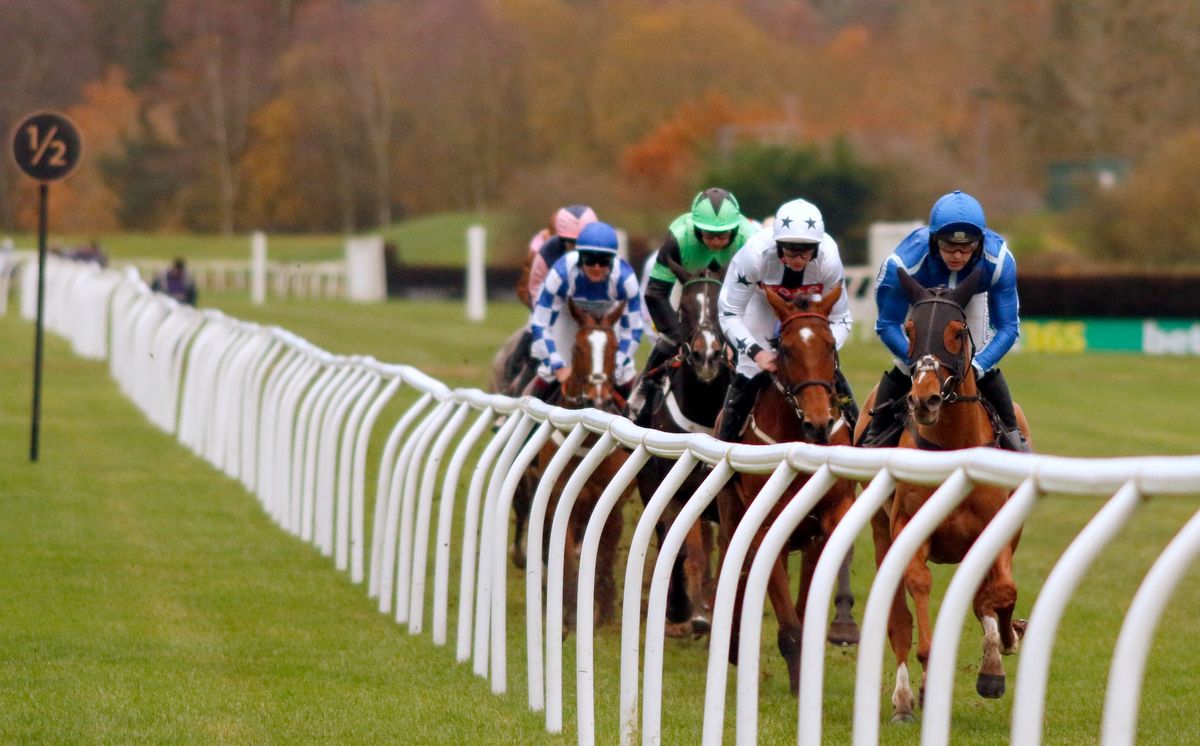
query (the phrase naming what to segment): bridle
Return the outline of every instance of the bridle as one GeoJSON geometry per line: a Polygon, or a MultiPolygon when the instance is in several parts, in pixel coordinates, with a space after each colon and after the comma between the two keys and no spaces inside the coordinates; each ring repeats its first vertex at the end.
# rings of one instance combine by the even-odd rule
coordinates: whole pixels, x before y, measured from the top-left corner
{"type": "MultiPolygon", "coordinates": [[[[566,403],[569,408],[584,408],[592,406],[592,400],[586,392],[595,387],[603,387],[607,382],[610,395],[600,409],[615,414],[622,414],[627,405],[625,398],[619,392],[613,373],[606,371],[592,371],[585,378],[574,376],[574,366],[572,378],[579,378],[579,394],[574,396],[568,395],[564,386],[560,390],[562,401],[566,403]]],[[[605,333],[614,345],[614,355],[616,336],[613,328],[596,323],[582,325],[579,329],[579,333],[598,331],[605,333]]]]}
{"type": "MultiPolygon", "coordinates": [[[[834,403],[835,408],[840,412],[842,406],[837,401],[835,385],[833,380],[820,379],[808,379],[796,382],[786,383],[781,378],[781,371],[777,370],[771,377],[776,388],[788,403],[801,422],[806,421],[806,415],[798,397],[806,387],[819,386],[826,389],[834,403]]],[[[779,334],[781,338],[785,328],[794,321],[804,318],[812,318],[821,321],[827,328],[831,328],[830,320],[826,315],[807,311],[798,311],[781,320],[779,334]]],[[[839,363],[835,349],[835,370],[839,363]]]]}
{"type": "MultiPolygon", "coordinates": [[[[713,334],[723,348],[725,344],[724,336],[718,324],[714,323],[707,315],[702,315],[691,336],[681,341],[681,350],[675,359],[681,364],[690,359],[694,351],[691,345],[691,337],[706,332],[713,334]]],[[[699,284],[705,285],[704,292],[706,296],[712,298],[708,294],[708,289],[715,286],[718,291],[722,284],[722,279],[704,274],[688,280],[681,285],[681,291],[686,291],[688,287],[699,284]]],[[[718,356],[718,366],[732,370],[733,365],[726,355],[722,354],[718,356]]],[[[714,309],[716,302],[713,298],[714,309]]]]}
{"type": "Polygon", "coordinates": [[[933,373],[938,379],[943,402],[949,404],[960,402],[975,402],[980,400],[979,395],[965,396],[959,390],[964,380],[969,362],[974,353],[974,346],[964,308],[952,300],[937,295],[913,302],[914,315],[917,308],[924,305],[937,305],[930,312],[931,323],[927,326],[925,340],[914,339],[913,350],[927,350],[913,364],[911,372],[914,380],[919,373],[933,373]],[[956,355],[945,348],[944,331],[947,324],[932,323],[939,315],[938,310],[951,310],[963,324],[963,332],[966,336],[963,354],[956,355]],[[943,375],[943,369],[949,370],[949,375],[943,375]]]}

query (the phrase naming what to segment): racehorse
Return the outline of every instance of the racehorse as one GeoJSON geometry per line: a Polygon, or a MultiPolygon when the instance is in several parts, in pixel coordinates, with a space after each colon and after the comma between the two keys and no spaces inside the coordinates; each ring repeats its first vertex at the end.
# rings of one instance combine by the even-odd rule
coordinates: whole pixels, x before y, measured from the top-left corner
{"type": "MultiPolygon", "coordinates": [[[[614,327],[622,317],[625,303],[620,303],[603,315],[585,309],[568,298],[567,311],[578,326],[572,350],[570,375],[549,403],[569,408],[593,408],[624,416],[627,404],[614,379],[618,341],[614,327]]],[[[577,589],[578,556],[585,527],[606,485],[613,480],[629,455],[625,450],[617,448],[598,467],[578,496],[572,511],[567,531],[564,571],[564,631],[574,626],[577,589]]],[[[622,495],[612,510],[602,532],[596,568],[596,585],[595,624],[602,625],[614,618],[616,605],[616,557],[623,524],[622,507],[633,492],[631,485],[622,495]]],[[[535,468],[537,476],[544,471],[557,447],[548,443],[540,454],[535,468]]],[[[569,465],[556,486],[546,516],[552,515],[559,495],[574,467],[569,465]]],[[[581,454],[594,442],[596,436],[590,436],[584,443],[581,454]]]]}
{"type": "MultiPolygon", "coordinates": [[[[693,274],[668,257],[668,266],[680,282],[681,294],[678,308],[682,345],[681,353],[666,363],[663,390],[657,398],[647,426],[666,432],[700,432],[711,435],[731,378],[731,365],[725,354],[725,341],[717,320],[717,302],[724,273],[715,263],[693,274]]],[[[709,561],[712,526],[719,518],[713,506],[690,530],[673,568],[668,593],[666,635],[676,637],[705,634],[711,627],[711,602],[708,596],[712,573],[709,561]]],[[[653,456],[638,474],[639,492],[643,501],[648,501],[674,464],[671,460],[653,456]]],[[[667,508],[657,527],[660,542],[689,496],[698,488],[704,475],[698,470],[689,476],[667,508]]],[[[656,371],[645,371],[642,375],[652,375],[656,371]]]]}
{"type": "MultiPolygon", "coordinates": [[[[835,388],[837,365],[836,345],[828,315],[844,289],[839,285],[823,297],[807,296],[789,300],[771,288],[764,288],[768,302],[779,320],[777,369],[771,376],[771,382],[761,390],[753,407],[742,440],[757,444],[798,441],[824,445],[850,445],[850,436],[835,388]]],[[[803,616],[812,575],[827,539],[855,499],[854,483],[841,478],[818,502],[793,533],[785,549],[775,561],[768,585],[768,595],[779,624],[778,647],[787,664],[792,694],[798,693],[803,616]],[[790,550],[802,552],[799,591],[794,603],[790,595],[785,556],[790,550]]],[[[766,482],[766,476],[743,474],[734,491],[735,499],[720,501],[722,526],[733,528],[766,482]]],[[[801,486],[808,480],[808,475],[799,475],[773,509],[752,544],[752,553],[757,550],[766,530],[801,486]]],[[[739,627],[743,588],[739,589],[734,615],[734,637],[730,649],[730,661],[736,664],[737,650],[736,632],[739,627]]],[[[750,561],[748,556],[742,575],[743,587],[750,561]]]]}
{"type": "MultiPolygon", "coordinates": [[[[980,398],[972,361],[974,351],[964,308],[983,278],[979,268],[953,289],[926,289],[900,269],[900,282],[913,308],[905,327],[912,365],[912,388],[907,398],[907,418],[898,447],[945,450],[997,445],[993,417],[980,398]]],[[[975,487],[918,551],[904,572],[903,582],[916,607],[918,636],[917,658],[922,667],[921,698],[931,641],[929,606],[931,575],[926,562],[959,564],[975,540],[1008,499],[1010,490],[983,485],[975,487]]],[[[1023,624],[1012,619],[1017,592],[1012,572],[1012,559],[1021,535],[1019,531],[999,555],[976,593],[973,606],[984,632],[984,652],[976,683],[977,692],[983,697],[998,698],[1005,692],[1005,675],[1000,654],[1016,653],[1023,624]]],[[[903,591],[896,592],[888,624],[889,641],[898,665],[893,700],[893,722],[912,721],[915,700],[909,681],[907,658],[912,645],[912,618],[903,591]]],[[[877,565],[895,539],[933,492],[932,488],[899,483],[888,508],[875,516],[872,525],[877,565]]],[[[1029,441],[1028,425],[1020,408],[1016,408],[1021,431],[1029,441]]],[[[861,437],[870,421],[866,416],[859,423],[855,437],[861,437]]],[[[863,410],[869,412],[875,398],[873,391],[863,410]]]]}

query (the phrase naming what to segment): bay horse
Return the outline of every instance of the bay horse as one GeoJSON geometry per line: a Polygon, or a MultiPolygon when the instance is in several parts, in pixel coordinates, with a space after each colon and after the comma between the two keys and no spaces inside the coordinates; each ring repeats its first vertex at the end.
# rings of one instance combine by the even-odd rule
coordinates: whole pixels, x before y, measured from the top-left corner
{"type": "MultiPolygon", "coordinates": [[[[680,283],[681,292],[678,310],[682,352],[662,365],[666,366],[662,393],[657,399],[648,426],[659,431],[679,433],[687,432],[712,434],[732,375],[732,366],[725,353],[725,341],[718,322],[717,303],[725,271],[715,262],[693,274],[669,257],[666,263],[680,283]]],[[[677,637],[706,634],[710,629],[712,605],[710,593],[713,576],[709,559],[714,542],[711,538],[719,514],[714,503],[689,531],[674,565],[668,591],[666,636],[677,637]]],[[[698,468],[686,480],[667,507],[656,529],[660,543],[691,494],[699,487],[705,475],[698,468]]],[[[637,476],[642,503],[647,502],[675,463],[671,460],[652,456],[637,476]]]]}
{"type": "MultiPolygon", "coordinates": [[[[626,415],[627,402],[614,378],[618,342],[615,326],[623,315],[625,305],[622,301],[606,313],[585,308],[568,298],[567,311],[578,326],[572,347],[570,376],[548,403],[568,408],[592,408],[620,415],[626,415]]],[[[629,456],[628,452],[618,446],[598,467],[578,496],[572,510],[567,532],[564,571],[564,632],[574,627],[577,589],[578,557],[586,525],[607,484],[612,481],[629,456]]],[[[602,625],[615,618],[616,600],[615,565],[623,524],[622,506],[628,501],[633,489],[632,484],[621,496],[609,516],[602,532],[596,568],[595,625],[602,625]]],[[[546,515],[552,517],[558,497],[579,461],[575,458],[560,478],[553,493],[546,515]]],[[[535,483],[554,455],[557,446],[547,443],[533,466],[535,483]]],[[[598,436],[589,435],[580,450],[581,455],[595,442],[598,436]]]]}
{"type": "MultiPolygon", "coordinates": [[[[837,364],[836,346],[828,314],[844,290],[840,284],[823,297],[805,296],[790,301],[768,286],[763,288],[769,303],[779,320],[777,370],[755,400],[742,441],[753,444],[799,441],[823,445],[850,445],[850,436],[835,387],[837,364]]],[[[829,536],[855,499],[855,486],[851,481],[840,478],[795,530],[771,570],[767,592],[779,625],[778,647],[787,664],[792,694],[798,693],[803,619],[812,573],[829,536]],[[799,590],[794,602],[791,596],[786,565],[787,553],[798,550],[802,556],[799,590]]],[[[735,607],[730,662],[736,664],[742,596],[751,561],[768,527],[809,477],[805,473],[796,477],[753,541],[742,574],[735,607]]],[[[720,501],[722,525],[734,528],[769,477],[743,473],[735,487],[735,499],[720,501]]]]}
{"type": "MultiPolygon", "coordinates": [[[[972,363],[974,351],[964,308],[982,281],[982,269],[977,269],[953,289],[941,288],[926,289],[901,269],[898,276],[913,309],[905,327],[912,364],[912,387],[907,399],[907,419],[898,445],[902,448],[946,450],[996,445],[992,416],[980,396],[972,363]]],[[[958,564],[1012,492],[1002,487],[979,485],[947,517],[914,556],[903,574],[903,583],[916,608],[918,637],[917,658],[922,668],[920,691],[922,700],[931,640],[929,613],[931,574],[926,563],[958,564]]],[[[975,595],[973,607],[984,633],[984,652],[976,683],[976,691],[985,698],[998,698],[1005,692],[1005,675],[1000,654],[1016,653],[1024,623],[1012,620],[1017,593],[1011,562],[1021,536],[1019,531],[1000,553],[975,595]]],[[[913,721],[915,699],[909,682],[908,657],[912,644],[912,618],[902,589],[898,590],[888,619],[889,643],[898,664],[893,699],[893,722],[913,721]]],[[[899,483],[889,505],[874,517],[872,527],[878,565],[891,544],[933,492],[930,487],[899,483]]],[[[1015,407],[1021,431],[1030,443],[1028,425],[1019,406],[1015,407]]],[[[866,416],[859,423],[855,437],[861,437],[870,421],[866,416]]],[[[869,412],[874,400],[873,391],[863,410],[869,412]]]]}

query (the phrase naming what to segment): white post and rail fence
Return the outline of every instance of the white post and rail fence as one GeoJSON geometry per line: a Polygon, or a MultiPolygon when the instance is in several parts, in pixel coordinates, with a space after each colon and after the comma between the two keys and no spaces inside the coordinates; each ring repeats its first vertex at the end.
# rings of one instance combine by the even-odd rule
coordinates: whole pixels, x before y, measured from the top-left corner
{"type": "MultiPolygon", "coordinates": [[[[898,480],[939,486],[879,568],[865,603],[855,685],[853,739],[856,744],[878,744],[887,611],[911,552],[975,483],[1016,489],[955,572],[936,622],[921,726],[923,745],[948,744],[953,676],[963,620],[993,557],[1043,496],[1100,496],[1099,509],[1057,560],[1033,606],[1019,662],[1009,742],[1024,745],[1041,743],[1047,684],[1058,625],[1085,572],[1148,498],[1200,492],[1200,457],[1093,460],[1019,454],[987,449],[939,452],[802,445],[748,446],[639,428],[624,418],[590,410],[569,410],[445,385],[409,366],[329,354],[285,330],[242,322],[216,311],[189,308],[148,290],[137,274],[54,260],[48,264],[47,327],[70,340],[78,355],[108,360],[112,376],[149,419],[231,477],[239,479],[280,527],[313,545],[411,633],[424,632],[428,607],[432,643],[447,645],[497,692],[507,691],[507,658],[520,641],[526,651],[529,708],[544,713],[546,731],[562,731],[564,688],[574,686],[579,743],[595,740],[592,597],[600,529],[617,498],[649,455],[677,460],[638,519],[627,560],[618,693],[622,743],[660,743],[662,726],[665,586],[689,519],[736,473],[772,474],[731,541],[726,567],[738,566],[756,529],[797,473],[813,475],[771,527],[749,573],[746,607],[762,608],[770,556],[837,477],[857,480],[864,490],[835,531],[815,572],[807,607],[800,696],[794,716],[797,744],[821,744],[826,622],[840,559],[898,480]],[[560,514],[547,515],[550,486],[589,433],[601,436],[573,470],[555,510],[566,511],[598,462],[616,446],[632,451],[627,465],[608,486],[585,532],[578,576],[580,606],[575,634],[562,636],[563,531],[551,531],[550,567],[527,563],[525,630],[509,631],[506,544],[516,478],[555,431],[566,436],[532,501],[530,547],[539,546],[543,525],[560,526],[560,514]],[[684,478],[699,462],[713,466],[657,552],[643,625],[642,580],[657,519],[684,478]],[[374,485],[367,485],[367,448],[377,424],[387,431],[374,485]],[[403,386],[415,392],[415,400],[395,422],[378,423],[384,408],[403,386]],[[563,672],[564,644],[575,645],[575,671],[563,672]],[[451,573],[460,577],[458,599],[449,598],[451,573]],[[456,489],[469,474],[467,491],[456,489]]],[[[1099,740],[1108,745],[1134,743],[1146,661],[1158,623],[1174,589],[1200,553],[1200,518],[1191,519],[1158,557],[1133,600],[1116,641],[1099,740]]],[[[732,683],[725,660],[737,572],[723,572],[717,586],[703,717],[703,743],[720,744],[731,716],[738,743],[755,743],[758,736],[758,652],[762,614],[743,613],[739,633],[742,655],[732,683]],[[724,711],[730,686],[736,686],[736,713],[724,711]]],[[[30,286],[24,284],[21,309],[29,317],[30,286]]]]}

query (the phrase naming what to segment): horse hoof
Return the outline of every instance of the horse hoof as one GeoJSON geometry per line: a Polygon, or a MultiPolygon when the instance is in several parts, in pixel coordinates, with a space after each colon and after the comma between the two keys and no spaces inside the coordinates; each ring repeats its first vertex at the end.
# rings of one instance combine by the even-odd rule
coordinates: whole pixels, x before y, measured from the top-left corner
{"type": "Polygon", "coordinates": [[[860,631],[858,626],[853,621],[847,622],[841,622],[835,621],[831,626],[827,638],[828,642],[835,645],[842,646],[857,645],[860,640],[860,631]]]}
{"type": "Polygon", "coordinates": [[[524,553],[513,552],[510,556],[513,566],[518,569],[522,570],[526,570],[526,557],[524,553]]]}
{"type": "Polygon", "coordinates": [[[691,623],[686,621],[678,623],[667,623],[664,628],[664,637],[680,639],[689,637],[692,632],[692,627],[691,623]]]}
{"type": "Polygon", "coordinates": [[[701,616],[697,616],[690,619],[691,631],[694,636],[699,637],[708,634],[711,629],[711,623],[709,619],[701,616]]]}
{"type": "Polygon", "coordinates": [[[897,712],[893,714],[890,720],[891,724],[903,724],[914,723],[917,719],[914,713],[910,711],[906,712],[897,712]]]}
{"type": "Polygon", "coordinates": [[[1011,623],[1014,632],[1016,636],[1017,640],[1023,639],[1027,630],[1028,622],[1024,619],[1013,619],[1011,623]]]}
{"type": "Polygon", "coordinates": [[[997,675],[980,673],[977,678],[976,689],[978,694],[985,698],[1000,698],[1005,692],[1005,677],[1003,674],[997,675]]]}

